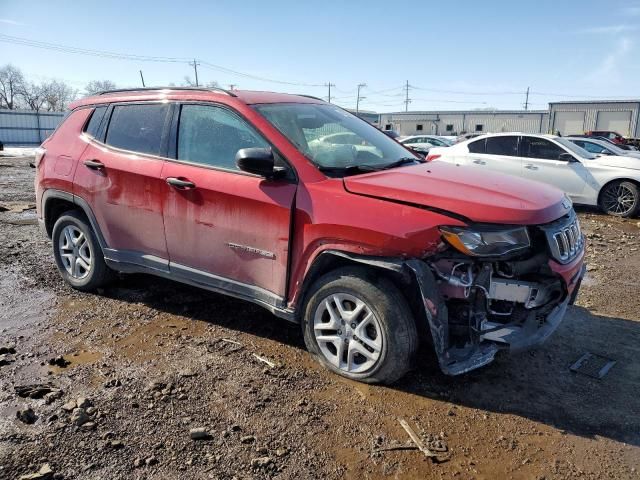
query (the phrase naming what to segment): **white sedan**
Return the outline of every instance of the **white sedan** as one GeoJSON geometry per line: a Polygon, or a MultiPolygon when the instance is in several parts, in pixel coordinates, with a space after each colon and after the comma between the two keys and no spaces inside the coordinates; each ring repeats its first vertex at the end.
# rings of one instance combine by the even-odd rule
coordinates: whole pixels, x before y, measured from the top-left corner
{"type": "Polygon", "coordinates": [[[416,135],[414,136],[405,137],[398,141],[403,144],[421,153],[428,153],[432,147],[448,147],[453,144],[449,140],[433,135],[416,135]]]}
{"type": "Polygon", "coordinates": [[[553,185],[564,191],[577,204],[598,206],[606,213],[619,216],[628,217],[635,215],[640,209],[640,159],[628,156],[598,156],[590,153],[562,137],[557,136],[514,133],[503,133],[486,135],[459,143],[447,148],[431,148],[427,160],[445,161],[449,163],[505,173],[553,185]]]}

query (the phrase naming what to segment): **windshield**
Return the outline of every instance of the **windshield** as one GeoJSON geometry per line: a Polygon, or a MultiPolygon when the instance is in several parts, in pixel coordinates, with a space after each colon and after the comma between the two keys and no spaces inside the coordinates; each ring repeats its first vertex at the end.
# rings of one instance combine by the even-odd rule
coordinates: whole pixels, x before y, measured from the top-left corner
{"type": "Polygon", "coordinates": [[[555,138],[555,141],[564,147],[571,152],[579,156],[579,157],[592,160],[598,158],[597,156],[587,151],[573,143],[561,137],[557,137],[559,138],[555,138]]]}
{"type": "Polygon", "coordinates": [[[343,176],[347,174],[355,174],[419,162],[420,160],[399,144],[365,121],[336,106],[325,104],[281,104],[257,104],[255,108],[308,158],[323,171],[332,176],[343,176]]]}

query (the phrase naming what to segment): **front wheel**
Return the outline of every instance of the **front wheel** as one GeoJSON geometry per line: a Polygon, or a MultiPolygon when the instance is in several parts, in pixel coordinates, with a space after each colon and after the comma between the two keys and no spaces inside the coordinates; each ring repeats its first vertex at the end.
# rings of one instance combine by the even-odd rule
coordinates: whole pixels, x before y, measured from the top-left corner
{"type": "Polygon", "coordinates": [[[615,181],[605,186],[600,194],[599,205],[602,210],[607,214],[624,217],[631,217],[637,212],[640,205],[640,190],[637,184],[630,181],[615,181]]]}
{"type": "Polygon", "coordinates": [[[351,379],[369,383],[392,383],[402,377],[409,369],[418,344],[417,330],[412,313],[403,295],[391,281],[363,268],[347,267],[326,274],[313,285],[306,301],[303,323],[305,343],[311,354],[323,365],[334,372],[351,379]]]}

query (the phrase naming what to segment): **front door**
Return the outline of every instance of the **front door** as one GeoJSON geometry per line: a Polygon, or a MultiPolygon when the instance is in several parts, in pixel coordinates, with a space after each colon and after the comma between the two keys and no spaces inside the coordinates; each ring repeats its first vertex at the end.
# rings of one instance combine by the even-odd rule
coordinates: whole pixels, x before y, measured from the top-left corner
{"type": "Polygon", "coordinates": [[[523,157],[523,170],[525,177],[555,186],[567,194],[574,201],[578,203],[585,203],[584,193],[587,175],[588,173],[583,164],[577,161],[573,162],[560,158],[561,155],[569,152],[550,140],[544,138],[523,136],[521,143],[521,153],[523,157]]]}
{"type": "Polygon", "coordinates": [[[272,181],[240,171],[235,164],[235,155],[240,148],[270,146],[244,119],[225,107],[199,104],[183,104],[180,109],[174,161],[166,162],[162,171],[164,186],[164,217],[171,272],[188,280],[260,299],[269,304],[276,304],[285,297],[291,212],[297,184],[289,180],[272,181]]]}
{"type": "MultiPolygon", "coordinates": [[[[88,144],[80,159],[74,179],[74,193],[84,199],[92,209],[109,249],[105,254],[109,259],[131,263],[140,263],[156,267],[166,265],[167,256],[162,213],[162,195],[164,184],[160,177],[163,161],[162,157],[162,139],[166,136],[168,105],[159,103],[114,105],[110,118],[105,117],[100,123],[108,123],[105,136],[104,125],[99,128],[101,134],[92,128],[94,117],[90,121],[84,134],[88,144]]],[[[101,106],[93,115],[104,114],[101,106]]]]}

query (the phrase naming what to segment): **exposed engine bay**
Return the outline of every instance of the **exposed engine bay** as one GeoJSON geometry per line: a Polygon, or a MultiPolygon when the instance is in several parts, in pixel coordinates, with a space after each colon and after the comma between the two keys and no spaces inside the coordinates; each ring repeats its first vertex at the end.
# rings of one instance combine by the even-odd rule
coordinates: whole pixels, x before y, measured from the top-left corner
{"type": "Polygon", "coordinates": [[[518,342],[514,342],[516,333],[520,337],[527,329],[535,330],[543,324],[551,311],[566,298],[566,293],[560,279],[551,272],[548,266],[548,257],[542,253],[526,260],[503,262],[484,262],[467,258],[444,258],[428,263],[435,275],[438,288],[447,307],[448,317],[450,346],[461,349],[486,340],[504,344],[512,350],[518,349],[518,342]]]}

